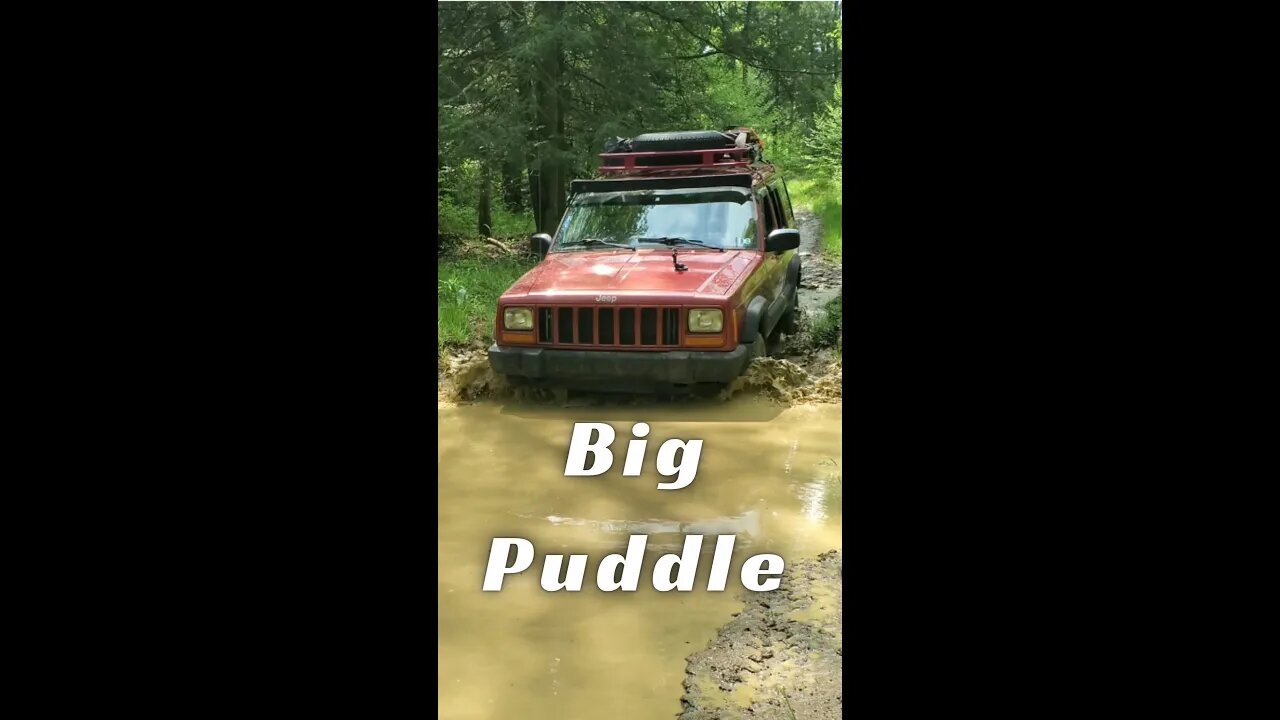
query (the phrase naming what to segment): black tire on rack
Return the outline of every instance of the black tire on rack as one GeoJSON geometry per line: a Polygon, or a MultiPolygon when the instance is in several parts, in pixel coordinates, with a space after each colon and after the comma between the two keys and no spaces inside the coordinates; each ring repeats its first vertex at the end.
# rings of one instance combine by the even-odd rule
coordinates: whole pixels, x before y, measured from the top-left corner
{"type": "Polygon", "coordinates": [[[732,142],[725,134],[713,131],[681,131],[679,132],[670,132],[648,133],[636,136],[632,141],[632,150],[637,152],[652,151],[697,150],[732,147],[732,142]]]}

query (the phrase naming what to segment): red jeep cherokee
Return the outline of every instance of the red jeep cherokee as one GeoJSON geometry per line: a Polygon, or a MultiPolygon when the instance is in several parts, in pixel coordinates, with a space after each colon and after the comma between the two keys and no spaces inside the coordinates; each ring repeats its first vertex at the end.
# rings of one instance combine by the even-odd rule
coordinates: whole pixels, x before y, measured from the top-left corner
{"type": "Polygon", "coordinates": [[[495,371],[519,383],[586,389],[678,392],[705,383],[724,384],[741,374],[752,359],[766,354],[766,339],[778,331],[794,331],[800,275],[799,241],[785,182],[775,168],[761,158],[762,142],[749,128],[737,128],[722,132],[652,133],[610,143],[595,179],[572,181],[568,206],[554,238],[539,233],[530,240],[542,260],[500,296],[490,362],[495,371]]]}

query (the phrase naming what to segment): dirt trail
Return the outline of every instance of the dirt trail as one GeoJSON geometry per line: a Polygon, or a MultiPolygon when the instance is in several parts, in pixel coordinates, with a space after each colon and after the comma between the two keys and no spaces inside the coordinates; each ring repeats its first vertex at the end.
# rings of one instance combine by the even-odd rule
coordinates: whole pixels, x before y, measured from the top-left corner
{"type": "Polygon", "coordinates": [[[842,717],[842,562],[840,552],[833,550],[786,567],[779,590],[746,594],[746,608],[721,630],[708,648],[688,657],[680,720],[734,720],[750,718],[764,720],[819,720],[842,717]]]}
{"type": "Polygon", "coordinates": [[[802,265],[800,296],[800,306],[810,315],[816,313],[828,302],[842,293],[842,270],[840,264],[829,262],[821,252],[822,226],[818,217],[809,210],[798,210],[795,214],[797,224],[801,233],[801,245],[799,249],[802,265]]]}
{"type": "MultiPolygon", "coordinates": [[[[832,300],[842,296],[842,269],[840,264],[829,261],[821,252],[822,226],[820,220],[810,210],[796,210],[796,222],[801,232],[801,281],[799,290],[800,330],[797,334],[783,337],[770,348],[770,355],[798,366],[820,382],[832,374],[832,369],[840,366],[842,361],[835,348],[818,347],[809,333],[815,320],[825,313],[825,305],[832,300]]],[[[837,369],[834,379],[838,396],[840,379],[837,369]]]]}

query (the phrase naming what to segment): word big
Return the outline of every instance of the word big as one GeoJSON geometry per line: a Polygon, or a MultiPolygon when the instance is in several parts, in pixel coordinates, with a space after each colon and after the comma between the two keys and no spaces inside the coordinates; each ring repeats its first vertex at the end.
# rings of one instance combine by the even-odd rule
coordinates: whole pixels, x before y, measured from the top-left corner
{"type": "MultiPolygon", "coordinates": [[[[608,446],[615,440],[615,432],[610,425],[602,423],[575,423],[565,470],[565,476],[593,476],[603,474],[613,465],[613,455],[608,446]],[[593,456],[592,466],[587,469],[586,464],[588,452],[593,456]],[[593,431],[597,434],[596,442],[592,443],[591,438],[593,431]]],[[[703,440],[682,441],[678,439],[669,439],[660,446],[655,463],[657,471],[665,477],[679,474],[674,482],[657,484],[659,490],[677,490],[688,486],[695,478],[703,440]],[[677,450],[682,450],[680,465],[674,464],[677,450]]],[[[643,439],[634,439],[629,442],[623,469],[623,476],[634,477],[639,475],[647,442],[643,439]]],[[[635,438],[644,438],[650,431],[649,424],[641,422],[633,426],[632,431],[635,438]]]]}

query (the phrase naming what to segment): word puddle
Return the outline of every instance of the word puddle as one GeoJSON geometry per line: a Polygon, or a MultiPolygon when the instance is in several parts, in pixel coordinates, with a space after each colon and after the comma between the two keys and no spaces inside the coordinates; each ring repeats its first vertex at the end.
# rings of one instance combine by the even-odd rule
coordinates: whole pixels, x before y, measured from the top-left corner
{"type": "MultiPolygon", "coordinates": [[[[617,553],[604,556],[596,570],[596,584],[601,591],[635,592],[638,588],[648,537],[644,535],[630,535],[625,556],[617,553]]],[[[660,592],[675,590],[686,593],[693,590],[703,539],[703,535],[686,535],[682,554],[663,554],[654,564],[651,580],[653,588],[660,592]]],[[[522,572],[531,567],[535,557],[534,544],[523,538],[494,538],[483,582],[483,591],[494,592],[502,590],[505,576],[522,572]],[[516,552],[513,561],[510,554],[513,548],[516,552]]],[[[585,581],[588,555],[569,555],[567,571],[562,572],[565,554],[549,554],[544,557],[541,586],[546,591],[580,591],[585,581]]],[[[761,554],[745,559],[741,569],[741,582],[748,590],[759,592],[777,590],[784,567],[783,558],[774,554],[761,554]]],[[[724,591],[727,583],[735,535],[717,535],[707,591],[724,591]]]]}

